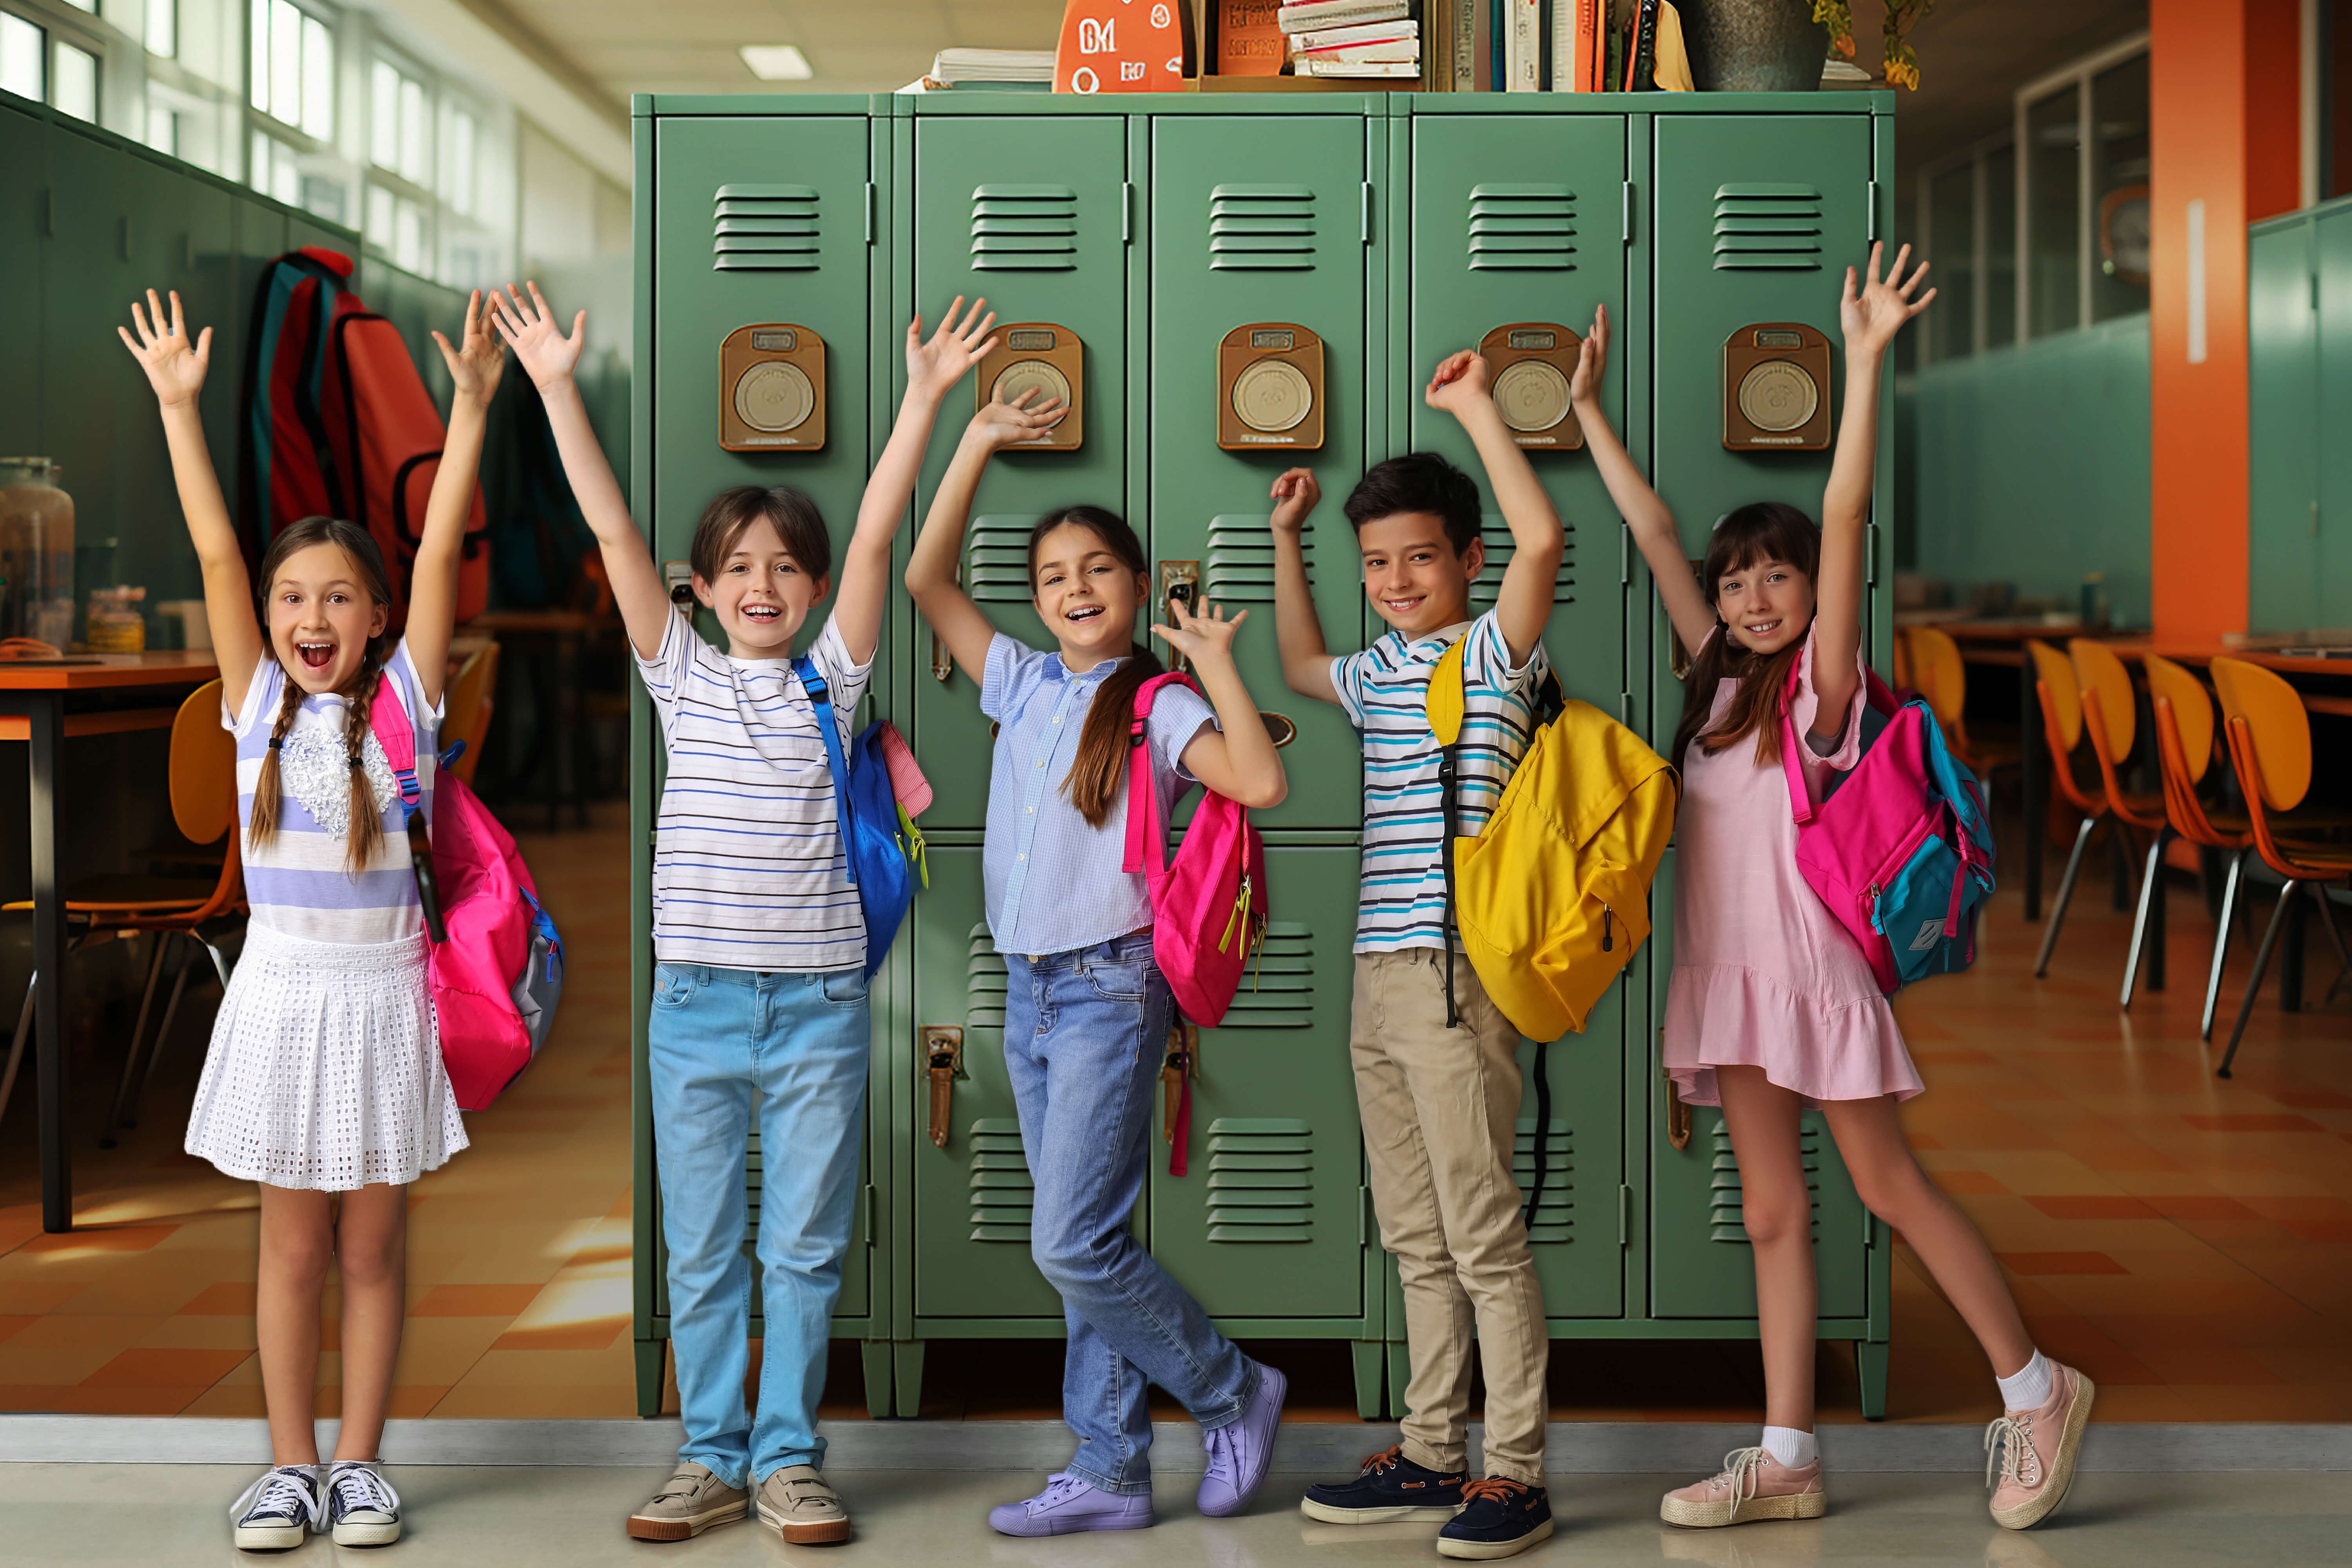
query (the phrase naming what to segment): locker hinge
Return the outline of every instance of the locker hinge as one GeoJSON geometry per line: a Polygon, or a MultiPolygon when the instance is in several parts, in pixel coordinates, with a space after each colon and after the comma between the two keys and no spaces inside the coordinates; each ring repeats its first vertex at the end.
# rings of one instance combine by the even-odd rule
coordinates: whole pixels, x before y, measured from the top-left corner
{"type": "Polygon", "coordinates": [[[1876,586],[1879,575],[1879,526],[1874,522],[1866,526],[1866,585],[1876,586]]]}
{"type": "Polygon", "coordinates": [[[41,194],[41,232],[47,237],[54,237],[56,233],[56,206],[54,188],[45,187],[41,194]]]}
{"type": "Polygon", "coordinates": [[[1618,1240],[1621,1248],[1629,1245],[1631,1237],[1633,1193],[1631,1185],[1621,1184],[1619,1188],[1618,1224],[1619,1234],[1618,1240]]]}
{"type": "Polygon", "coordinates": [[[1132,242],[1134,185],[1132,182],[1122,182],[1121,233],[1122,244],[1129,244],[1132,242]]]}
{"type": "Polygon", "coordinates": [[[1360,1247],[1367,1246],[1377,1232],[1372,1199],[1369,1187],[1360,1187],[1360,1192],[1358,1244],[1360,1247]]]}
{"type": "Polygon", "coordinates": [[[657,847],[658,840],[658,829],[648,829],[648,847],[657,847]]]}
{"type": "Polygon", "coordinates": [[[1621,522],[1620,553],[1621,588],[1631,584],[1631,566],[1632,550],[1630,542],[1630,524],[1621,522]]]}
{"type": "Polygon", "coordinates": [[[1879,223],[1879,183],[1873,179],[1867,185],[1867,238],[1874,242],[1880,238],[1879,223]]]}
{"type": "Polygon", "coordinates": [[[1862,1212],[1863,1243],[1865,1248],[1874,1248],[1876,1240],[1875,1216],[1865,1207],[1862,1212]]]}
{"type": "Polygon", "coordinates": [[[1360,192],[1360,239],[1362,244],[1370,245],[1372,237],[1373,186],[1370,181],[1361,183],[1360,192]]]}
{"type": "Polygon", "coordinates": [[[870,181],[865,184],[865,243],[870,247],[876,243],[877,236],[878,196],[877,184],[870,181]]]}
{"type": "Polygon", "coordinates": [[[2320,279],[2315,269],[2308,277],[2308,285],[2310,310],[2315,315],[2320,310],[2320,279]]]}
{"type": "Polygon", "coordinates": [[[1631,182],[1626,182],[1621,188],[1621,243],[1630,245],[1633,237],[1634,188],[1631,182]]]}
{"type": "Polygon", "coordinates": [[[1632,728],[1631,701],[1631,692],[1620,691],[1620,722],[1632,728]]]}
{"type": "Polygon", "coordinates": [[[874,1184],[868,1184],[861,1188],[861,1205],[860,1224],[862,1236],[866,1245],[869,1247],[875,1245],[876,1236],[874,1222],[876,1190],[874,1184]]]}

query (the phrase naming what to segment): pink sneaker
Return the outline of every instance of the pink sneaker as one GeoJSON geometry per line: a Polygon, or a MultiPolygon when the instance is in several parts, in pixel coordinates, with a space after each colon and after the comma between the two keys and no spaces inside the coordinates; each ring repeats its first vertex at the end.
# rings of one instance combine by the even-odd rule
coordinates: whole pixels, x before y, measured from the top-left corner
{"type": "Polygon", "coordinates": [[[1990,1509],[1996,1522],[2011,1530],[2030,1529],[2058,1510],[2070,1489],[2095,1391],[2092,1381],[2069,1366],[2053,1363],[2053,1394],[2039,1409],[2006,1412],[1988,1426],[1985,1441],[1988,1453],[1987,1483],[1995,1487],[1990,1509]]]}
{"type": "Polygon", "coordinates": [[[1720,1527],[1763,1520],[1812,1519],[1822,1517],[1826,1508],[1820,1461],[1798,1468],[1782,1465],[1760,1446],[1736,1449],[1726,1457],[1724,1469],[1712,1478],[1667,1493],[1662,1500],[1660,1516],[1666,1523],[1693,1528],[1720,1527]]]}

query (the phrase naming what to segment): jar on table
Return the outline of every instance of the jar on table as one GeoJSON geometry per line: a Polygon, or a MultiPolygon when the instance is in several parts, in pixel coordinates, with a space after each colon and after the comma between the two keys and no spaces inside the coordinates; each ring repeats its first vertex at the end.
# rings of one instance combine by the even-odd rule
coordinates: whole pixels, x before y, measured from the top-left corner
{"type": "Polygon", "coordinates": [[[61,467],[47,458],[0,458],[0,637],[29,637],[63,650],[70,641],[74,615],[74,507],[70,496],[60,488],[61,467]]]}

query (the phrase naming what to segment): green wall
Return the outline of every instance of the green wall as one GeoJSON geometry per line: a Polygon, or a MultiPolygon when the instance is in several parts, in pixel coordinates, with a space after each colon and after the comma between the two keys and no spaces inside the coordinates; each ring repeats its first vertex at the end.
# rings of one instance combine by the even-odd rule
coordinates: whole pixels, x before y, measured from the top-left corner
{"type": "Polygon", "coordinates": [[[1905,487],[1916,491],[1916,569],[1951,583],[1960,595],[1972,584],[2008,580],[2021,595],[2058,595],[2072,609],[2084,574],[2103,571],[2113,616],[2120,625],[2145,626],[2149,621],[2150,411],[2148,317],[2139,315],[1926,366],[1916,373],[1909,431],[1897,441],[1915,454],[1905,487]]]}

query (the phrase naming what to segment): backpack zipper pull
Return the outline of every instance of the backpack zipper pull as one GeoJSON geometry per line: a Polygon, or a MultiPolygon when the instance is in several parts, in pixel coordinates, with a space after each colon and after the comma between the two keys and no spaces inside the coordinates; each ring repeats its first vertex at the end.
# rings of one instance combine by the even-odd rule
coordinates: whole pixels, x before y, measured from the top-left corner
{"type": "Polygon", "coordinates": [[[1238,931],[1245,947],[1248,942],[1248,924],[1253,891],[1250,877],[1245,872],[1240,880],[1236,900],[1229,916],[1228,923],[1220,938],[1217,950],[1222,953],[1228,951],[1238,931]]]}
{"type": "Polygon", "coordinates": [[[1601,950],[1605,952],[1612,951],[1612,941],[1611,928],[1612,911],[1611,907],[1604,900],[1603,904],[1603,925],[1601,950]]]}

